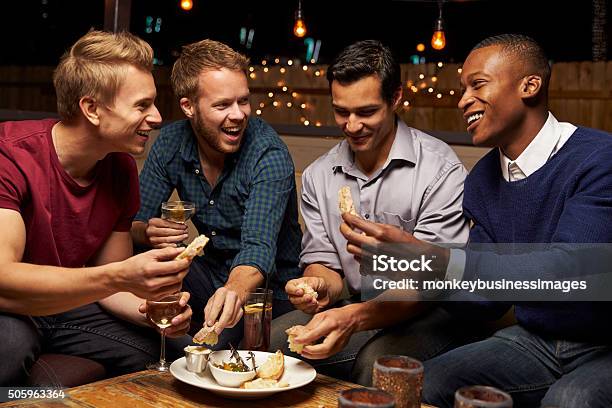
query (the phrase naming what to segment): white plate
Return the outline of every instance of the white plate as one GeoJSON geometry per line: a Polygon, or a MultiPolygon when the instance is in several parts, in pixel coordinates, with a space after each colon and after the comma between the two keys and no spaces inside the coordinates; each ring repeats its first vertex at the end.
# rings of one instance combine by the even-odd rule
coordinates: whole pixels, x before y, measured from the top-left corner
{"type": "MultiPolygon", "coordinates": [[[[242,399],[253,399],[266,397],[273,394],[298,388],[308,384],[314,380],[316,376],[316,370],[307,363],[295,358],[288,356],[284,358],[285,370],[281,380],[289,384],[289,386],[284,388],[252,389],[246,389],[225,387],[218,384],[212,376],[208,367],[202,373],[198,374],[188,371],[185,356],[173,362],[170,367],[171,374],[177,379],[188,384],[211,391],[212,392],[223,396],[242,399]]],[[[273,353],[254,351],[256,364],[258,367],[273,353]]],[[[240,355],[243,356],[243,350],[240,355]]]]}

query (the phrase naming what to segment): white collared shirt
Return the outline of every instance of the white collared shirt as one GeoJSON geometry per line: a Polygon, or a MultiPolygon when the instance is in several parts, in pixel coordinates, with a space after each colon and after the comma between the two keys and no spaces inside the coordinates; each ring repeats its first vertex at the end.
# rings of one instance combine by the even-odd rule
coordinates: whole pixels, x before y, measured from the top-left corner
{"type": "Polygon", "coordinates": [[[499,149],[501,168],[504,180],[511,182],[521,180],[528,177],[539,169],[555,154],[560,150],[577,128],[573,124],[565,122],[558,122],[550,111],[548,117],[544,125],[532,141],[516,160],[512,161],[499,149]]]}

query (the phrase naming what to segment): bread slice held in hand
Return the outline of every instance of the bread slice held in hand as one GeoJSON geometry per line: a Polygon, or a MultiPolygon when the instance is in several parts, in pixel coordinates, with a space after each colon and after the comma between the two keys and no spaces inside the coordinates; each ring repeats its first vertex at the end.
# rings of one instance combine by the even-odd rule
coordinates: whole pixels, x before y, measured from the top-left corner
{"type": "Polygon", "coordinates": [[[294,352],[298,354],[301,354],[306,344],[299,344],[294,341],[295,337],[299,336],[307,331],[304,326],[300,325],[295,325],[285,331],[288,336],[288,340],[289,346],[290,351],[294,352]]]}
{"type": "Polygon", "coordinates": [[[284,357],[283,353],[279,349],[274,354],[269,356],[267,360],[257,369],[257,377],[264,379],[270,379],[277,380],[281,378],[284,372],[284,357]]]}
{"type": "Polygon", "coordinates": [[[177,260],[184,259],[188,259],[190,262],[196,256],[203,254],[203,250],[209,240],[209,238],[202,234],[195,238],[175,259],[177,260]]]}
{"type": "Polygon", "coordinates": [[[350,186],[343,186],[338,192],[338,196],[340,213],[343,214],[347,212],[352,215],[358,215],[355,208],[353,199],[351,193],[350,186]]]}
{"type": "Polygon", "coordinates": [[[309,284],[304,282],[301,282],[295,286],[298,289],[302,289],[304,294],[305,295],[309,295],[313,298],[316,299],[318,298],[318,294],[309,284]]]}
{"type": "Polygon", "coordinates": [[[193,342],[199,344],[206,344],[210,346],[215,346],[218,342],[218,336],[215,330],[216,328],[216,324],[212,326],[207,326],[205,323],[202,329],[199,330],[193,338],[193,342]]]}

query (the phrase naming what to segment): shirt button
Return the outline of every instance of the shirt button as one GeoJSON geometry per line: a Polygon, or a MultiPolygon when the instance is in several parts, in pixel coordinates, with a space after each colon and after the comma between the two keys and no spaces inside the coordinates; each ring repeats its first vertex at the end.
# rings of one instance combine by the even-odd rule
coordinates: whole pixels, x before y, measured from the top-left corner
{"type": "Polygon", "coordinates": [[[199,169],[195,169],[195,174],[198,175],[199,175],[200,171],[199,169]]]}
{"type": "Polygon", "coordinates": [[[370,215],[366,213],[367,214],[364,214],[365,219],[369,219],[370,217],[370,215]]]}
{"type": "Polygon", "coordinates": [[[212,231],[211,234],[212,236],[216,236],[217,232],[216,234],[216,231],[212,231]]]}
{"type": "Polygon", "coordinates": [[[210,200],[209,203],[210,205],[214,205],[214,200],[210,200]]]}

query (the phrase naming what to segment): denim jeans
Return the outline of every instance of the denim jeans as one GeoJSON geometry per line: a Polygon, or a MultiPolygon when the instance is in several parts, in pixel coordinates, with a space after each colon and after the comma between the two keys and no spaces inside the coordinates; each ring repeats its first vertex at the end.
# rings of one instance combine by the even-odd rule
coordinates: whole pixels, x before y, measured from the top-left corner
{"type": "Polygon", "coordinates": [[[423,401],[441,407],[452,407],[455,390],[466,385],[490,385],[501,389],[511,394],[515,407],[603,408],[612,406],[612,350],[609,345],[585,343],[543,338],[526,330],[518,324],[498,331],[488,339],[458,348],[425,362],[425,380],[423,392],[423,401]]]}
{"type": "MultiPolygon", "coordinates": [[[[222,286],[225,278],[219,276],[219,268],[226,268],[220,263],[211,269],[218,269],[215,271],[211,270],[209,263],[197,262],[197,260],[191,263],[189,272],[183,282],[183,290],[187,291],[191,294],[189,302],[193,312],[190,334],[193,335],[203,326],[204,318],[204,309],[209,299],[215,292],[218,288],[222,286]]],[[[243,320],[241,319],[234,327],[224,329],[221,333],[217,344],[210,348],[214,350],[220,350],[229,348],[229,343],[237,349],[243,337],[243,320]]],[[[286,313],[294,310],[292,304],[287,300],[273,299],[272,312],[274,318],[286,313]]]]}
{"type": "MultiPolygon", "coordinates": [[[[338,378],[355,382],[365,386],[371,386],[373,362],[379,357],[386,354],[407,355],[422,361],[459,346],[485,337],[493,332],[483,329],[473,330],[467,329],[469,323],[461,324],[442,308],[436,307],[406,322],[387,329],[355,332],[346,346],[338,353],[328,358],[320,360],[308,360],[288,350],[286,329],[294,325],[306,325],[313,316],[296,310],[272,321],[271,350],[280,349],[286,354],[306,361],[322,373],[338,378]]],[[[350,300],[344,300],[333,306],[340,307],[349,304],[350,300]]]]}
{"type": "MultiPolygon", "coordinates": [[[[0,314],[0,358],[2,362],[0,373],[0,385],[20,385],[28,377],[30,368],[41,353],[54,353],[65,354],[92,359],[104,365],[108,374],[112,376],[143,370],[147,363],[158,360],[160,351],[160,335],[151,328],[140,327],[119,319],[106,311],[96,302],[63,313],[41,317],[34,317],[0,314]]],[[[172,361],[184,355],[182,349],[191,342],[187,335],[179,338],[167,339],[166,345],[167,360],[172,361]]]]}

